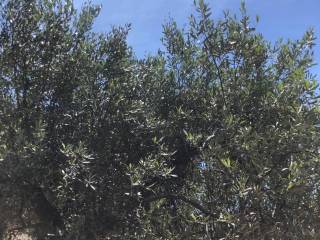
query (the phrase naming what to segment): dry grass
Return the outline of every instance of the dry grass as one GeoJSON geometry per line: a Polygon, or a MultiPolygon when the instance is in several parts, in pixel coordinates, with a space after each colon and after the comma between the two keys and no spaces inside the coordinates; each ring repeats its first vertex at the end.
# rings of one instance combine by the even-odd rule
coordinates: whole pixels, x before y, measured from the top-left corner
{"type": "Polygon", "coordinates": [[[13,240],[32,240],[31,236],[29,234],[23,233],[19,233],[15,235],[12,239],[13,240]]]}

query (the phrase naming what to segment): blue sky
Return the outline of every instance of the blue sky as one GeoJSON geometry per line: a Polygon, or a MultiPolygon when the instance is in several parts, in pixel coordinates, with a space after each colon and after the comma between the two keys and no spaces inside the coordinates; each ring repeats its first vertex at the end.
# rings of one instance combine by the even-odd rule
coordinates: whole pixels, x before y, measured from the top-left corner
{"type": "MultiPolygon", "coordinates": [[[[104,32],[108,32],[113,25],[121,25],[128,23],[132,23],[132,29],[128,38],[129,45],[132,46],[137,56],[142,57],[147,54],[156,52],[161,46],[160,39],[162,35],[162,24],[172,18],[176,20],[180,26],[184,26],[187,21],[188,16],[193,12],[193,0],[92,0],[93,3],[102,4],[103,7],[100,15],[96,21],[94,28],[95,31],[104,32]]],[[[308,28],[313,27],[317,37],[315,51],[315,60],[320,64],[320,0],[246,0],[247,12],[254,17],[259,14],[260,21],[256,29],[260,32],[270,41],[275,41],[281,37],[285,39],[289,38],[294,39],[299,39],[308,28]]],[[[227,9],[233,12],[237,13],[240,5],[240,0],[206,0],[210,5],[215,18],[221,16],[223,10],[227,9]]],[[[75,6],[80,9],[85,0],[74,0],[75,6]]],[[[320,79],[320,66],[312,68],[312,72],[318,75],[318,79],[320,79]]]]}

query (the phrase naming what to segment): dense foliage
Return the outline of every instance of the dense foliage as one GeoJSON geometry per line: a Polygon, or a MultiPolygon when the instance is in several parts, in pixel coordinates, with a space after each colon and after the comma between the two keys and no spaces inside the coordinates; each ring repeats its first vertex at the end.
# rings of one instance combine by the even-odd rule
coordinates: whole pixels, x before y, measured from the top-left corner
{"type": "Polygon", "coordinates": [[[221,20],[213,20],[209,7],[202,0],[195,4],[195,14],[190,16],[188,28],[181,30],[173,20],[164,26],[163,44],[166,50],[142,59],[137,59],[125,40],[130,26],[114,28],[109,34],[93,33],[92,25],[101,8],[87,4],[78,14],[69,0],[1,0],[0,25],[0,230],[3,238],[16,232],[27,232],[37,239],[222,239],[320,239],[319,150],[319,107],[317,81],[309,71],[313,64],[312,51],[314,37],[312,31],[307,31],[301,40],[271,44],[257,33],[242,4],[240,19],[227,13],[221,20]]]}

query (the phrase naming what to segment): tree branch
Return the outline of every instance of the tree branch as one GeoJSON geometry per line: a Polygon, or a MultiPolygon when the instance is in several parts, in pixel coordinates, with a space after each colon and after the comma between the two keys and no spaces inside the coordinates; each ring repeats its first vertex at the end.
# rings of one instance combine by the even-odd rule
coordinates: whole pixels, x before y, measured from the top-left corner
{"type": "Polygon", "coordinates": [[[163,194],[155,196],[145,199],[145,202],[151,202],[159,200],[164,198],[169,199],[181,200],[182,201],[190,205],[199,210],[203,213],[209,216],[213,216],[213,213],[212,213],[196,201],[191,199],[189,199],[185,197],[180,195],[170,194],[163,194]]]}
{"type": "Polygon", "coordinates": [[[222,96],[225,107],[227,107],[225,92],[224,87],[224,82],[220,68],[215,58],[219,56],[215,54],[212,51],[213,47],[209,37],[211,37],[212,36],[208,36],[205,32],[204,35],[206,39],[205,38],[204,45],[205,49],[209,54],[209,58],[211,55],[211,58],[215,67],[217,71],[217,75],[219,80],[221,91],[222,96]],[[206,45],[209,44],[209,46],[206,45]]]}

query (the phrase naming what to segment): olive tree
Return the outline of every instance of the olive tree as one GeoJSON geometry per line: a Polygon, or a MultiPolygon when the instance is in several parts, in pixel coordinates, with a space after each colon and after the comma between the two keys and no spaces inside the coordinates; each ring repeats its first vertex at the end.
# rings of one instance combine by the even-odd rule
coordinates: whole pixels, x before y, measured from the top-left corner
{"type": "Polygon", "coordinates": [[[213,18],[209,6],[201,0],[195,3],[195,14],[190,16],[188,27],[181,30],[173,20],[163,26],[163,42],[165,50],[138,60],[125,40],[131,26],[115,27],[108,33],[95,33],[91,27],[101,7],[86,4],[79,13],[74,8],[71,0],[1,0],[0,23],[0,191],[0,231],[8,235],[18,232],[26,232],[36,239],[315,239],[319,236],[318,197],[319,103],[316,76],[312,75],[314,35],[310,29],[300,40],[271,43],[255,30],[256,21],[250,19],[242,4],[240,20],[227,12],[220,21],[213,18]]]}

